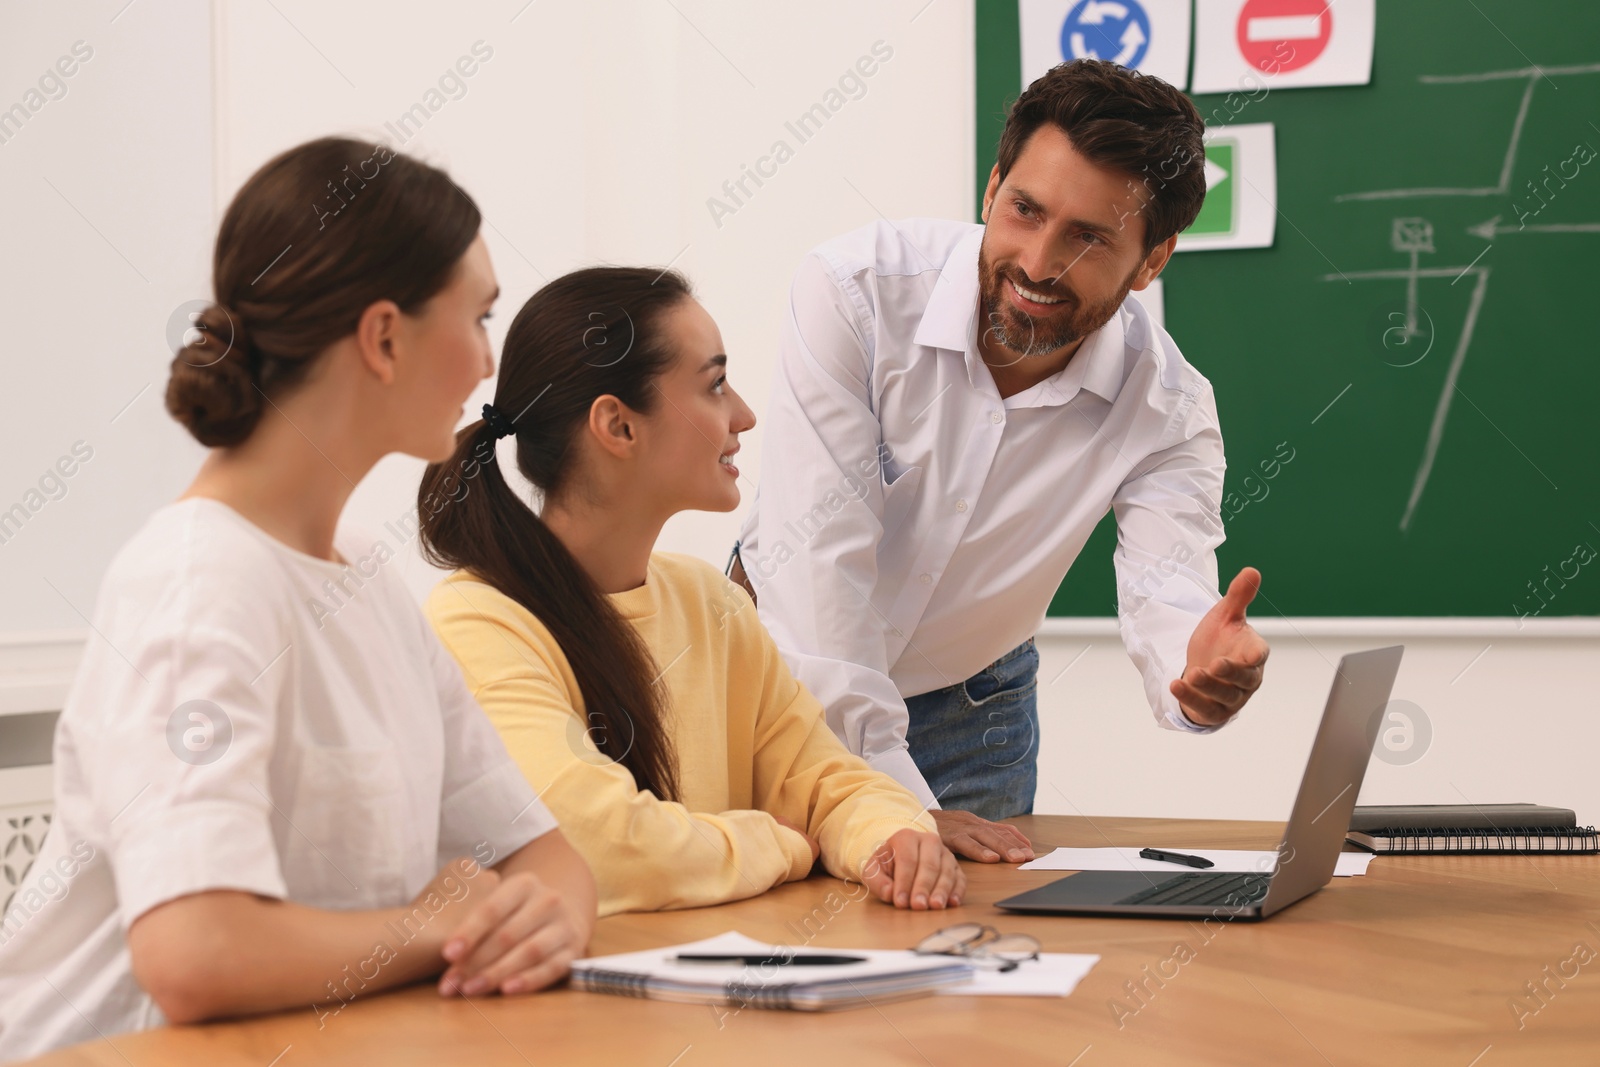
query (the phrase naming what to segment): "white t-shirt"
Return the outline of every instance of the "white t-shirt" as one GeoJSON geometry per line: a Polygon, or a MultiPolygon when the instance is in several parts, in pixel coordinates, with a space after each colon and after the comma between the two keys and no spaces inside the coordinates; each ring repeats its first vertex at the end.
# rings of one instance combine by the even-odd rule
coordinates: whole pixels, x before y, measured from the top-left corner
{"type": "Polygon", "coordinates": [[[142,913],[168,900],[207,890],[234,889],[326,909],[373,909],[408,904],[447,861],[462,855],[492,865],[555,826],[397,575],[385,568],[394,546],[344,529],[335,541],[344,565],[294,551],[219,502],[191,497],[157,511],[110,565],[96,606],[92,633],[56,730],[52,829],[0,925],[0,1061],[34,1055],[74,1042],[160,1025],[165,1018],[134,978],[124,932],[142,913]]]}

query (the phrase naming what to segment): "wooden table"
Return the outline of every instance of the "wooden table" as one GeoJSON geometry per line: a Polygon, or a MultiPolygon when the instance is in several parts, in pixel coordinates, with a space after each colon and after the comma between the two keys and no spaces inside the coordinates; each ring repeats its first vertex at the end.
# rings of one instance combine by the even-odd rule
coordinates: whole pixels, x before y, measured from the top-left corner
{"type": "MultiPolygon", "coordinates": [[[[1235,923],[1210,932],[1187,921],[1027,917],[1000,912],[991,902],[1063,875],[967,863],[968,903],[950,912],[902,913],[860,896],[860,889],[822,876],[782,887],[754,900],[699,910],[613,917],[600,922],[591,951],[603,954],[689,941],[734,929],[770,942],[809,947],[908,947],[943,924],[970,919],[1036,935],[1048,951],[1098,952],[1103,958],[1070,998],[925,998],[825,1015],[688,1006],[569,991],[509,999],[443,1000],[425,986],[354,1002],[320,1027],[311,1008],[247,1021],[157,1030],[63,1050],[36,1063],[109,1067],[186,1064],[292,1067],[303,1064],[621,1064],[630,1067],[853,1067],[858,1064],[905,1064],[920,1067],[1145,1064],[1283,1065],[1439,1064],[1463,1067],[1600,1063],[1600,856],[1443,856],[1376,858],[1366,877],[1343,878],[1264,923],[1235,923]]],[[[1276,824],[1040,816],[1016,820],[1042,853],[1055,846],[1162,843],[1194,847],[1271,848],[1281,832],[1276,824]]]]}

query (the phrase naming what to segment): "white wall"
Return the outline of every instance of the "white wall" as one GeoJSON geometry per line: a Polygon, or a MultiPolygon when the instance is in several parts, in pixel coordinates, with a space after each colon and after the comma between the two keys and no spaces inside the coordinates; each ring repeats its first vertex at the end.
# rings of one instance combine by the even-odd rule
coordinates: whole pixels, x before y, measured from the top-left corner
{"type": "MultiPolygon", "coordinates": [[[[1340,655],[1399,642],[1406,646],[1390,712],[1360,795],[1361,803],[1491,803],[1525,801],[1571,807],[1586,821],[1600,820],[1600,778],[1594,773],[1594,755],[1600,745],[1600,643],[1593,637],[1534,636],[1531,625],[1519,636],[1512,623],[1481,636],[1419,637],[1416,632],[1450,627],[1422,619],[1410,626],[1363,620],[1343,625],[1315,620],[1265,619],[1257,623],[1273,646],[1262,688],[1234,723],[1211,735],[1197,736],[1158,729],[1143,700],[1139,678],[1108,625],[1052,619],[1046,629],[1076,631],[1041,638],[1040,697],[1041,743],[1037,812],[1060,814],[1286,819],[1340,655]],[[1339,628],[1359,633],[1328,635],[1339,628]]],[[[1541,628],[1542,635],[1559,634],[1561,626],[1541,628]]]]}
{"type": "MultiPolygon", "coordinates": [[[[766,404],[778,316],[795,261],[817,241],[882,215],[968,217],[972,201],[972,0],[755,4],[721,0],[638,0],[595,3],[328,4],[302,0],[217,0],[141,3],[117,16],[121,0],[82,13],[5,13],[0,69],[30,73],[82,36],[94,42],[96,57],[0,154],[9,230],[0,297],[9,340],[0,508],[15,500],[77,438],[95,441],[96,457],[0,553],[1,675],[12,666],[69,661],[72,639],[25,644],[24,635],[83,626],[75,611],[38,579],[47,574],[84,613],[112,549],[188,479],[200,452],[161,411],[165,317],[181,301],[203,294],[214,221],[238,185],[274,152],[333,131],[378,137],[479,40],[494,54],[404,147],[448,168],[479,202],[504,295],[492,328],[497,344],[514,311],[544,280],[590,262],[673,263],[688,273],[724,332],[735,384],[760,413],[766,404]],[[894,54],[807,144],[784,129],[880,39],[894,54]],[[706,204],[783,138],[795,155],[718,226],[706,204]],[[44,174],[150,279],[146,283],[39,179],[44,174]],[[215,67],[215,153],[208,139],[207,61],[215,67]],[[109,418],[146,382],[155,382],[113,425],[109,418]]],[[[1339,653],[1400,639],[1410,646],[1395,695],[1423,708],[1434,734],[1423,758],[1403,767],[1375,761],[1363,797],[1370,802],[1530,800],[1567,805],[1600,820],[1600,787],[1584,762],[1600,737],[1600,640],[1551,637],[1547,627],[1508,636],[1417,637],[1429,624],[1340,638],[1314,622],[1275,625],[1268,683],[1239,722],[1214,737],[1179,736],[1154,727],[1135,674],[1104,620],[1041,640],[1041,812],[1283,818],[1339,653]]],[[[353,516],[376,530],[410,513],[419,463],[391,457],[361,486],[353,516]]],[[[667,528],[663,547],[724,561],[737,515],[682,515],[667,528]]],[[[399,565],[420,597],[436,578],[408,548],[399,565]]],[[[764,440],[759,426],[743,452],[747,500],[764,440]]],[[[0,107],[26,87],[20,75],[0,84],[0,107]]]]}
{"type": "Polygon", "coordinates": [[[207,2],[199,0],[139,4],[118,14],[125,0],[68,5],[7,5],[0,15],[0,110],[28,101],[27,93],[78,41],[89,59],[77,63],[58,100],[40,92],[22,128],[0,127],[0,204],[5,204],[0,260],[0,357],[4,378],[0,404],[0,513],[22,505],[14,519],[0,518],[0,632],[83,629],[106,563],[149,512],[179,492],[200,452],[164,413],[162,398],[171,351],[163,338],[170,313],[182,302],[208,294],[212,154],[207,2]]]}
{"type": "MultiPolygon", "coordinates": [[[[525,5],[525,0],[451,6],[401,4],[377,21],[308,0],[219,3],[219,189],[224,200],[272,153],[329,131],[392,137],[383,127],[421,98],[453,60],[480,39],[494,55],[405,147],[447,167],[486,212],[486,234],[505,295],[491,327],[497,343],[515,311],[545,280],[595,262],[671,264],[687,273],[720,326],[731,360],[730,378],[759,414],[765,409],[778,314],[794,265],[819,240],[885,215],[966,215],[971,201],[971,5],[947,3],[757,5],[691,0],[525,5]],[[894,52],[813,138],[801,145],[784,124],[814,105],[879,40],[894,52]],[[795,153],[732,214],[714,218],[706,203],[782,139],[795,153]]],[[[362,487],[352,505],[354,517],[378,528],[411,508],[420,463],[391,457],[362,487]]],[[[661,547],[723,561],[737,531],[737,515],[684,514],[669,524],[661,547]]],[[[746,500],[753,494],[762,436],[758,428],[741,455],[746,500]]],[[[436,579],[411,550],[402,565],[419,595],[436,579]]]]}

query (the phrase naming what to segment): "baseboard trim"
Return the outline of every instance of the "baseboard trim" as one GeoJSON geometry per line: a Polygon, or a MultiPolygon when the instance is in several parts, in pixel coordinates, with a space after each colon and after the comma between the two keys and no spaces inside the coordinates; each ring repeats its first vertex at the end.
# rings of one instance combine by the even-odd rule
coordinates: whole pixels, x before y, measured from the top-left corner
{"type": "MultiPolygon", "coordinates": [[[[1600,639],[1600,618],[1586,616],[1550,618],[1487,617],[1277,617],[1252,615],[1249,622],[1267,638],[1337,638],[1412,639],[1486,638],[1503,639],[1600,639]]],[[[1120,633],[1116,617],[1047,617],[1037,633],[1044,637],[1115,637],[1120,633]]]]}
{"type": "Polygon", "coordinates": [[[47,631],[22,631],[0,634],[0,715],[6,715],[61,710],[88,636],[88,630],[51,630],[47,631]]]}

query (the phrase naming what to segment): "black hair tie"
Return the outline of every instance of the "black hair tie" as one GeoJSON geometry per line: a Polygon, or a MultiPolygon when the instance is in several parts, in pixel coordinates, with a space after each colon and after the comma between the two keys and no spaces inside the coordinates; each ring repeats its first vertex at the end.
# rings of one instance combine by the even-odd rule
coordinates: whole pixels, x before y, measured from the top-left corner
{"type": "Polygon", "coordinates": [[[483,421],[491,431],[496,439],[513,435],[517,432],[512,420],[507,417],[490,403],[484,403],[482,410],[483,421]]]}

